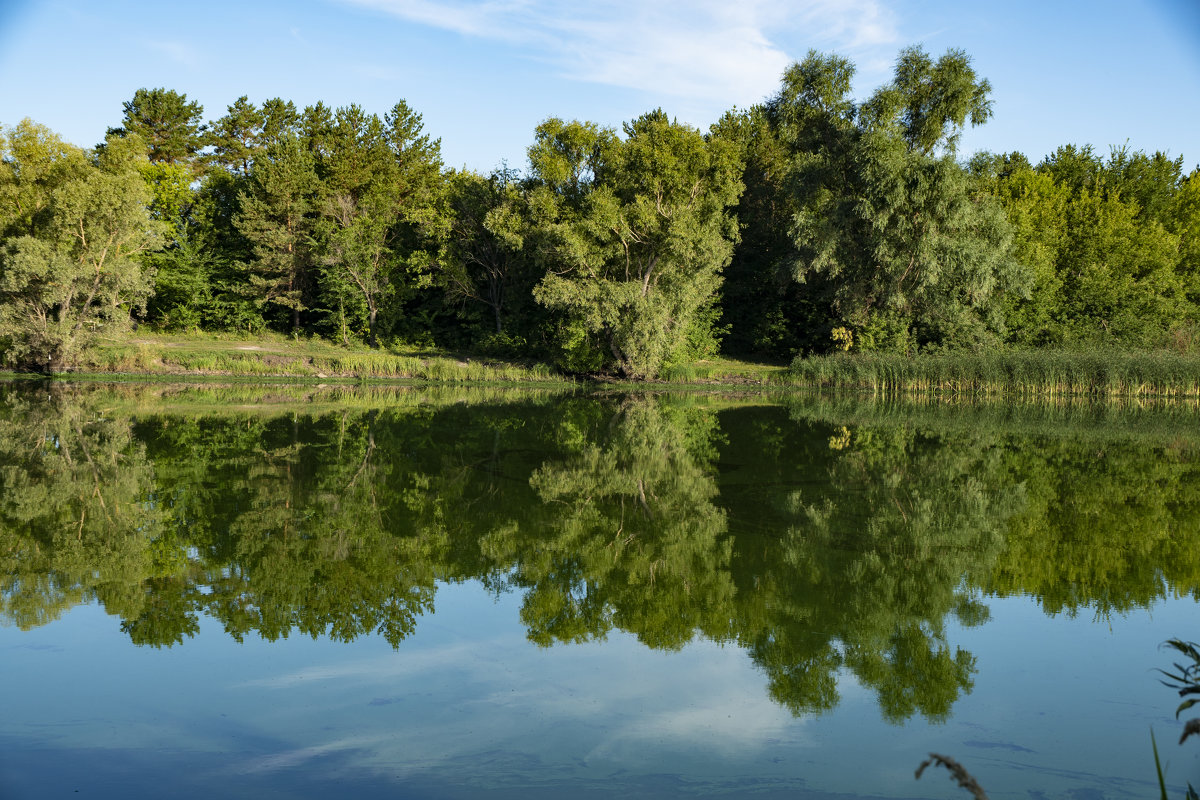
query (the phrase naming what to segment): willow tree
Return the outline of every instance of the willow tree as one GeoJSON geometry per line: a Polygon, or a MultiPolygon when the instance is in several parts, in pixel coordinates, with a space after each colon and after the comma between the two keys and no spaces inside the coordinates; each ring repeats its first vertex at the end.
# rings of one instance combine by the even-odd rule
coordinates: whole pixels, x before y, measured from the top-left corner
{"type": "Polygon", "coordinates": [[[694,128],[672,121],[659,109],[624,125],[624,140],[597,126],[551,119],[539,127],[529,155],[535,178],[542,184],[532,199],[547,229],[547,272],[534,294],[540,304],[564,314],[568,321],[565,366],[613,369],[630,378],[655,377],[665,363],[685,351],[690,338],[703,337],[707,310],[712,307],[738,231],[729,210],[742,191],[737,154],[728,142],[707,138],[694,128]]]}
{"type": "Polygon", "coordinates": [[[785,112],[792,122],[796,170],[793,182],[801,210],[796,217],[792,235],[798,250],[793,273],[801,283],[818,276],[834,283],[834,311],[859,348],[908,348],[918,345],[965,346],[992,339],[1003,323],[998,299],[1008,293],[1025,291],[1024,271],[1009,256],[1011,233],[996,203],[976,194],[953,154],[965,123],[980,124],[991,115],[988,82],[977,78],[966,54],[952,49],[935,62],[917,46],[901,51],[893,82],[878,91],[860,107],[847,98],[853,67],[843,59],[810,53],[803,63],[787,71],[778,103],[793,106],[785,112]]]}
{"type": "Polygon", "coordinates": [[[149,273],[140,256],[161,246],[167,225],[150,218],[151,191],[139,169],[146,163],[139,138],[110,138],[104,150],[90,154],[65,144],[49,130],[27,120],[9,131],[0,143],[0,182],[5,203],[2,221],[5,241],[0,250],[0,335],[7,361],[52,372],[63,371],[93,334],[129,325],[131,310],[143,308],[152,286],[149,273]]]}

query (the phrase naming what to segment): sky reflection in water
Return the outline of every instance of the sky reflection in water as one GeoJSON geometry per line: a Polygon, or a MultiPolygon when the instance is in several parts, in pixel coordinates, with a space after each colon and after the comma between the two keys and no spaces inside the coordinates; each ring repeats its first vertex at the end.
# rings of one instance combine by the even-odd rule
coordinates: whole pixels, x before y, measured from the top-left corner
{"type": "MultiPolygon", "coordinates": [[[[796,717],[768,699],[760,672],[739,648],[698,641],[679,652],[653,651],[619,632],[605,642],[538,648],[526,642],[511,594],[496,602],[480,586],[440,586],[438,607],[396,651],[375,635],[347,644],[297,637],[272,643],[251,638],[239,646],[206,620],[198,637],[170,650],[131,647],[115,623],[94,605],[77,607],[55,624],[26,633],[0,628],[9,696],[0,732],[6,755],[0,773],[8,797],[52,796],[77,790],[92,796],[264,796],[321,796],[335,782],[365,796],[559,795],[581,791],[687,796],[711,793],[928,797],[956,796],[938,772],[913,782],[912,771],[927,751],[952,753],[971,767],[993,797],[1060,796],[1091,789],[1105,797],[1146,796],[1153,790],[1148,730],[1152,724],[1164,741],[1175,728],[1171,702],[1150,671],[1164,661],[1156,645],[1196,621],[1192,603],[1175,600],[1098,625],[1087,619],[1051,618],[1026,599],[990,600],[993,617],[984,627],[952,634],[980,659],[975,690],[957,702],[952,720],[939,725],[915,719],[898,726],[881,723],[874,697],[843,676],[841,705],[826,715],[796,717]]],[[[1169,742],[1173,775],[1187,779],[1197,760],[1169,742]]]]}

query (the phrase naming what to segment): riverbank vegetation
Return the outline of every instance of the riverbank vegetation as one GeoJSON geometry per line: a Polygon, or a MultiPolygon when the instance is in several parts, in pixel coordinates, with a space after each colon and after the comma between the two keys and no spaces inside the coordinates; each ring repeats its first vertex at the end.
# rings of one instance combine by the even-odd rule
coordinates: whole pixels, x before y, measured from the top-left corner
{"type": "Polygon", "coordinates": [[[994,115],[989,84],[956,49],[936,58],[913,46],[899,53],[893,80],[863,100],[849,94],[855,66],[844,58],[812,52],[785,72],[778,93],[749,109],[732,109],[704,132],[653,110],[615,130],[593,122],[548,118],[534,130],[525,170],[502,167],[488,174],[444,167],[438,141],[403,99],[381,116],[358,106],[239,98],[214,120],[184,94],[164,88],[138,90],[102,143],[85,151],[29,119],[0,130],[0,349],[6,367],[52,373],[89,370],[338,375],[480,380],[604,375],[635,379],[710,380],[757,372],[742,362],[794,363],[786,378],[765,367],[771,381],[874,389],[1195,394],[1200,347],[1200,170],[1185,171],[1183,156],[1066,143],[1036,163],[1024,154],[959,153],[960,133],[994,115]],[[183,333],[246,341],[242,356],[154,342],[183,333]],[[262,353],[289,336],[322,351],[297,357],[262,353]]]}
{"type": "MultiPolygon", "coordinates": [[[[549,364],[518,358],[506,358],[426,346],[395,344],[372,349],[364,343],[336,344],[320,337],[294,337],[266,331],[250,335],[240,332],[150,331],[142,330],[94,338],[76,360],[73,378],[114,376],[155,381],[245,379],[307,384],[347,382],[405,382],[542,384],[571,387],[586,383],[612,383],[600,375],[593,380],[563,372],[549,364]]],[[[665,367],[655,384],[700,384],[780,386],[787,380],[787,367],[718,357],[665,367]]],[[[26,373],[0,373],[0,377],[14,378],[26,373]]]]}
{"type": "Polygon", "coordinates": [[[255,334],[176,332],[132,335],[96,340],[76,361],[77,368],[84,373],[112,373],[169,376],[199,376],[278,377],[314,380],[402,379],[459,383],[487,381],[533,383],[573,383],[572,379],[549,366],[535,362],[473,357],[434,348],[409,347],[372,349],[363,345],[340,346],[318,337],[298,339],[269,332],[255,334]]]}
{"type": "Polygon", "coordinates": [[[982,350],[944,351],[913,356],[889,352],[831,355],[797,359],[789,370],[788,379],[800,385],[865,391],[876,394],[929,393],[933,394],[1061,397],[1083,395],[1095,397],[1147,397],[1200,398],[1200,353],[1167,350],[1087,349],[1082,350],[997,348],[982,350]]]}

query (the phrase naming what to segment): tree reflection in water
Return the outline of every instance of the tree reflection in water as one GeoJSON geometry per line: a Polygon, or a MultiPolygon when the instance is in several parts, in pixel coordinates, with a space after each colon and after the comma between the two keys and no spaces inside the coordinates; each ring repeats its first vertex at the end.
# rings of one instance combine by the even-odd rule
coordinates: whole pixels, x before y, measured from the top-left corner
{"type": "Polygon", "coordinates": [[[600,639],[613,630],[629,632],[650,648],[677,649],[698,637],[742,647],[767,676],[771,697],[798,714],[826,711],[837,705],[839,675],[848,674],[876,694],[884,718],[897,723],[918,714],[938,722],[972,686],[975,658],[950,640],[953,626],[987,622],[987,594],[1033,594],[1050,613],[1091,608],[1102,614],[1148,605],[1167,593],[1200,595],[1200,491],[1195,446],[1176,429],[1128,436],[1116,425],[1105,434],[1061,424],[1034,433],[1005,424],[952,424],[954,417],[759,405],[695,396],[496,397],[396,391],[358,394],[329,402],[230,403],[214,388],[203,410],[139,398],[134,390],[7,387],[0,409],[0,612],[23,629],[46,624],[77,603],[99,601],[136,644],[171,647],[196,634],[201,614],[213,617],[237,640],[251,634],[271,640],[296,632],[346,641],[375,632],[396,647],[434,605],[438,581],[480,580],[494,592],[518,592],[528,638],[539,645],[600,639]]]}

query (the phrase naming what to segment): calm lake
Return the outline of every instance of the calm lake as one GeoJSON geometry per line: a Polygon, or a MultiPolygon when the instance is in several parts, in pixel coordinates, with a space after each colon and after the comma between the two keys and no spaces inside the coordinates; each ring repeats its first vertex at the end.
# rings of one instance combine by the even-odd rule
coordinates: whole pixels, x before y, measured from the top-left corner
{"type": "Polygon", "coordinates": [[[1200,742],[1179,744],[1178,696],[1157,679],[1178,655],[1160,647],[1169,638],[1200,640],[1200,411],[1193,406],[1027,405],[836,400],[808,395],[520,393],[495,389],[73,385],[19,382],[0,391],[0,798],[393,798],[542,797],[967,798],[940,769],[912,775],[931,750],[958,759],[995,798],[1139,798],[1157,795],[1152,728],[1175,796],[1200,779],[1200,742]]]}

